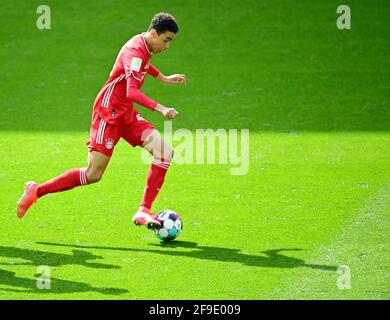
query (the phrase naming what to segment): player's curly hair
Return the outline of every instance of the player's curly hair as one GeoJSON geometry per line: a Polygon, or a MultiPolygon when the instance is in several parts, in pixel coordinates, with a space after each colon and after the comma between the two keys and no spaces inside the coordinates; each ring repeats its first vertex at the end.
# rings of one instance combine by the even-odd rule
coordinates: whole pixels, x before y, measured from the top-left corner
{"type": "Polygon", "coordinates": [[[149,32],[151,29],[155,29],[159,35],[167,31],[177,34],[179,29],[175,19],[171,14],[163,12],[159,13],[155,14],[153,18],[149,27],[149,32]]]}

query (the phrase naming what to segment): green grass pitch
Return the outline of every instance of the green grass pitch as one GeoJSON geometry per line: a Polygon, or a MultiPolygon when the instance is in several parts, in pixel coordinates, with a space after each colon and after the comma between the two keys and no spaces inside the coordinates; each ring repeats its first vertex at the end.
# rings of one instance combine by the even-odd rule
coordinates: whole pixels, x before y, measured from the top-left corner
{"type": "MultiPolygon", "coordinates": [[[[338,0],[270,0],[102,1],[46,1],[51,9],[52,30],[38,30],[36,26],[38,1],[6,1],[2,3],[0,120],[0,299],[389,299],[390,160],[390,25],[388,21],[390,6],[387,1],[350,1],[352,30],[339,30],[336,26],[338,0]],[[131,218],[141,198],[148,166],[140,161],[140,151],[120,142],[102,181],[98,184],[48,196],[38,201],[21,221],[15,217],[15,205],[25,182],[31,179],[43,182],[69,169],[86,165],[88,131],[93,100],[107,78],[121,45],[133,35],[145,30],[153,14],[165,10],[176,16],[181,30],[169,50],[151,60],[164,74],[185,73],[189,79],[186,87],[168,87],[153,79],[147,79],[143,91],[163,104],[176,106],[181,115],[173,124],[174,129],[250,129],[249,173],[242,176],[230,175],[231,165],[172,164],[154,209],[172,209],[180,213],[184,222],[184,231],[177,240],[164,245],[149,231],[132,225],[131,218]],[[44,265],[51,267],[51,289],[37,289],[38,267],[44,265]],[[338,266],[349,266],[350,288],[340,288],[338,266]]],[[[162,130],[163,118],[137,106],[142,115],[162,130]]]]}

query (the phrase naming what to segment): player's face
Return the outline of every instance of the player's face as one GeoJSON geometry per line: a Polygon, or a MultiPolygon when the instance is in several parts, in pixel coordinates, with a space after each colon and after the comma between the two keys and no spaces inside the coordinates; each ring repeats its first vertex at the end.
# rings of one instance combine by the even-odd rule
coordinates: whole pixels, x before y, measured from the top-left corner
{"type": "Polygon", "coordinates": [[[152,49],[154,53],[159,53],[166,50],[170,47],[170,42],[175,39],[176,34],[172,32],[168,31],[166,31],[166,32],[159,35],[155,32],[154,32],[152,45],[152,49]]]}

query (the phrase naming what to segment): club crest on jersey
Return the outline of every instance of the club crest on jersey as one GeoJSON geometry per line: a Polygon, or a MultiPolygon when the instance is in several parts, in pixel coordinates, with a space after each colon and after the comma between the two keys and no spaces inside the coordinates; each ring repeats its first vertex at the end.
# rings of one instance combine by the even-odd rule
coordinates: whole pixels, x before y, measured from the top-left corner
{"type": "Polygon", "coordinates": [[[109,138],[105,140],[105,147],[108,149],[112,149],[114,145],[114,140],[110,138],[109,138]]]}

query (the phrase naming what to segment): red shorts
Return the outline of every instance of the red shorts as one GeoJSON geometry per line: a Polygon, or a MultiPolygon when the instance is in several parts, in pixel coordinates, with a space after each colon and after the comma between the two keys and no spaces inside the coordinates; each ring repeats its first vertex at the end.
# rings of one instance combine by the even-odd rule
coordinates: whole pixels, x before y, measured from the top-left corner
{"type": "Polygon", "coordinates": [[[134,112],[130,123],[123,125],[116,125],[110,124],[96,115],[93,119],[90,131],[90,138],[87,142],[87,144],[89,151],[97,151],[109,157],[111,157],[115,146],[121,137],[134,147],[142,145],[144,140],[152,129],[154,128],[152,124],[146,120],[137,112],[134,112]]]}

